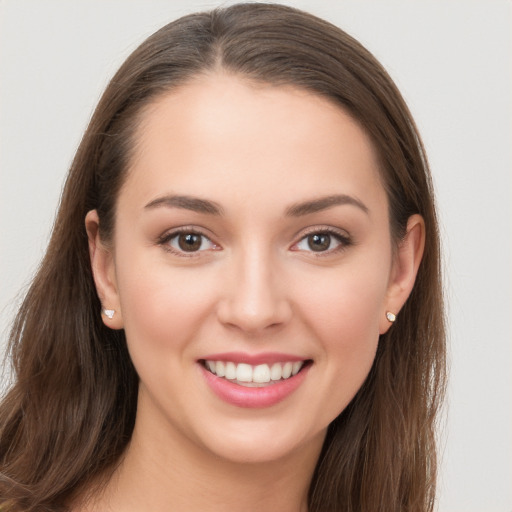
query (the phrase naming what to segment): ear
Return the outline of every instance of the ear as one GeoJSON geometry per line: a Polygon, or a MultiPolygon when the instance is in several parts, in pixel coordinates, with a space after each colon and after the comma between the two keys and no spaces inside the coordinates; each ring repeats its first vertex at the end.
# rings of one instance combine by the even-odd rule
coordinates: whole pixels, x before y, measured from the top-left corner
{"type": "Polygon", "coordinates": [[[390,312],[398,317],[398,313],[408,298],[413,288],[416,278],[419,266],[423,255],[425,243],[425,226],[423,218],[419,214],[415,214],[408,219],[406,235],[399,245],[394,258],[390,281],[388,285],[385,304],[385,311],[382,312],[380,326],[380,334],[384,334],[392,324],[386,317],[386,313],[390,312]]]}
{"type": "Polygon", "coordinates": [[[101,241],[99,231],[99,218],[96,210],[90,210],[85,217],[85,225],[88,237],[89,252],[94,280],[98,296],[102,305],[101,317],[105,325],[113,329],[120,329],[124,328],[116,280],[115,265],[114,258],[111,250],[101,241]],[[104,310],[113,310],[114,314],[111,318],[104,313],[104,310]]]}

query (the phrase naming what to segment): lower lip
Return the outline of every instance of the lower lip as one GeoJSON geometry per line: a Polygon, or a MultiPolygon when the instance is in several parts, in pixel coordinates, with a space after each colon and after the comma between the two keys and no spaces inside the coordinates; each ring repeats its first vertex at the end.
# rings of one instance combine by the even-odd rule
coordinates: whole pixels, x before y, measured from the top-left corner
{"type": "Polygon", "coordinates": [[[298,373],[294,376],[263,387],[246,387],[229,381],[223,378],[217,376],[209,371],[200,364],[202,371],[207,383],[214,393],[225,402],[238,407],[249,408],[263,408],[272,406],[284,400],[296,390],[304,380],[311,365],[306,366],[298,373]]]}

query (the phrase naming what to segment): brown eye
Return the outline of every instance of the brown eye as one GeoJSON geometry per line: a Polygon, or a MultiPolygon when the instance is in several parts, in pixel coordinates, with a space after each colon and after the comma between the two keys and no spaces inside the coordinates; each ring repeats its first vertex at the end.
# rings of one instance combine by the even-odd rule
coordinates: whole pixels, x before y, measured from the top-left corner
{"type": "Polygon", "coordinates": [[[184,231],[164,236],[160,242],[162,245],[166,246],[174,253],[178,255],[183,255],[186,253],[199,253],[210,250],[217,250],[220,248],[215,244],[206,236],[200,233],[192,231],[184,231]]]}
{"type": "Polygon", "coordinates": [[[307,234],[296,243],[292,248],[292,250],[302,251],[312,253],[318,253],[319,256],[322,255],[334,254],[352,245],[352,242],[348,234],[346,236],[344,233],[332,232],[328,230],[318,230],[318,231],[307,234]]]}
{"type": "Polygon", "coordinates": [[[200,249],[202,244],[202,235],[197,234],[193,233],[185,233],[178,235],[178,245],[180,249],[186,252],[192,252],[196,251],[200,249]]]}
{"type": "Polygon", "coordinates": [[[329,234],[321,233],[317,233],[308,236],[307,241],[308,247],[313,251],[318,252],[325,251],[329,249],[331,245],[331,237],[329,234]]]}

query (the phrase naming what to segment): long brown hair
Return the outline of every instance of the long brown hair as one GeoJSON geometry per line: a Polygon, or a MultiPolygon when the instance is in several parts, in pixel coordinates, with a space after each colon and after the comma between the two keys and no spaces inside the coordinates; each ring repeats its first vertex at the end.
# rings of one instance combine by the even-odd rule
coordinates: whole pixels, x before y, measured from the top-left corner
{"type": "Polygon", "coordinates": [[[260,82],[297,86],[328,98],[353,116],[370,136],[380,158],[380,170],[389,200],[391,232],[397,245],[404,235],[408,217],[416,212],[424,216],[427,244],[414,288],[396,323],[381,337],[372,371],[351,403],[330,426],[309,492],[309,512],[401,511],[424,512],[433,509],[436,477],[435,421],[445,384],[445,337],[438,232],[430,174],[420,137],[401,95],[381,65],[364,47],[340,29],[311,15],[289,7],[266,4],[241,4],[226,8],[187,16],[167,25],[150,37],[130,56],[110,82],[90,122],[70,169],[48,250],[15,321],[9,343],[16,380],[0,405],[0,508],[4,511],[66,510],[65,504],[99,475],[115,467],[131,437],[136,411],[138,379],[130,360],[123,331],[110,330],[103,325],[90,266],[84,220],[87,211],[97,208],[103,237],[108,242],[114,229],[116,200],[131,155],[135,128],[144,106],[201,73],[222,69],[260,82]]]}

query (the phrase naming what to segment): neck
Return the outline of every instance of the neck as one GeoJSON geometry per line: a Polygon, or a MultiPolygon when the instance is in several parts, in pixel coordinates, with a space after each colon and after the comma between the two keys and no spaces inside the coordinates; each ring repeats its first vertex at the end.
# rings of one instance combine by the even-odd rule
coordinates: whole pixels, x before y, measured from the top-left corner
{"type": "Polygon", "coordinates": [[[307,512],[307,495],[312,475],[323,443],[324,433],[319,434],[316,439],[295,453],[273,461],[243,463],[226,460],[193,444],[184,436],[169,435],[154,425],[149,426],[137,421],[132,439],[118,468],[106,484],[101,487],[105,490],[85,506],[74,507],[74,512],[128,512],[144,510],[155,512],[189,512],[199,510],[210,512],[232,510],[280,512],[307,512]]]}

